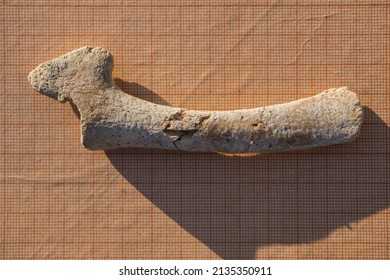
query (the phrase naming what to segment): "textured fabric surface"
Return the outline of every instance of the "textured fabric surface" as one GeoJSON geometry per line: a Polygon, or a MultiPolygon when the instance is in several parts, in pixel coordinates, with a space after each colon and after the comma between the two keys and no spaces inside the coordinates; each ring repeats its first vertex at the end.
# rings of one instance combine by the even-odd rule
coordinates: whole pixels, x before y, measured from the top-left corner
{"type": "Polygon", "coordinates": [[[390,153],[390,1],[311,1],[307,0],[259,1],[254,0],[218,1],[205,0],[71,1],[1,1],[0,96],[0,150],[0,259],[331,259],[389,259],[390,153]],[[230,156],[220,154],[190,153],[144,149],[124,149],[105,152],[90,152],[81,147],[78,114],[69,103],[62,104],[34,92],[27,80],[27,74],[39,64],[77,48],[90,45],[104,47],[112,52],[115,59],[113,78],[125,92],[155,103],[200,110],[222,110],[260,107],[310,96],[332,87],[346,86],[358,94],[366,110],[361,136],[353,143],[299,152],[260,155],[230,156]]]}

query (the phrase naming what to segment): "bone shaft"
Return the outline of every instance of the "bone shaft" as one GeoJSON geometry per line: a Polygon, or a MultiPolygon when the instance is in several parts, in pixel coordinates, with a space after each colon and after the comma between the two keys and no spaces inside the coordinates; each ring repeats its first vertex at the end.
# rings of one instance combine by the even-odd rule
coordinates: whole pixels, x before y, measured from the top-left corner
{"type": "MultiPolygon", "coordinates": [[[[229,111],[204,111],[188,110],[155,104],[131,97],[118,90],[114,93],[108,92],[99,95],[102,103],[92,113],[99,117],[99,121],[91,115],[85,117],[86,122],[82,122],[82,142],[85,147],[92,150],[133,147],[160,148],[186,151],[240,153],[247,152],[271,152],[304,149],[347,142],[358,135],[360,122],[356,110],[359,105],[356,95],[350,91],[334,89],[316,96],[295,101],[290,103],[276,105],[253,109],[229,111]]],[[[80,112],[85,116],[89,112],[80,112]]]]}

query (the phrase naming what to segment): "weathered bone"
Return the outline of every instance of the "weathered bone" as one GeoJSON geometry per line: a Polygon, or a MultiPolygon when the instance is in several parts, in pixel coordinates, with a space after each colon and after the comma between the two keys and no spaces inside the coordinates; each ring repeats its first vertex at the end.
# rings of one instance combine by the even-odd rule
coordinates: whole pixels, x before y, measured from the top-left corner
{"type": "Polygon", "coordinates": [[[159,148],[188,151],[236,153],[249,152],[271,152],[304,149],[348,142],[354,139],[358,136],[363,119],[363,111],[357,95],[345,87],[329,89],[315,96],[294,101],[289,103],[251,109],[228,111],[196,111],[155,104],[136,98],[121,91],[112,80],[113,58],[109,52],[102,48],[83,47],[40,65],[29,74],[28,78],[33,88],[39,92],[62,102],[70,100],[76,105],[81,115],[81,142],[85,148],[92,150],[134,147],[159,148]]]}

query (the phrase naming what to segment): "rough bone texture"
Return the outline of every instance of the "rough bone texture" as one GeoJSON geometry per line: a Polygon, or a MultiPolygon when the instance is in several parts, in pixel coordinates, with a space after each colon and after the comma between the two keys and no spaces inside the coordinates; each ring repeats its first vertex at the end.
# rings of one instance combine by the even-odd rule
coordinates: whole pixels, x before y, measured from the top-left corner
{"type": "Polygon", "coordinates": [[[304,149],[348,142],[353,140],[358,136],[363,119],[363,111],[357,95],[345,87],[329,89],[313,97],[302,99],[288,103],[252,109],[228,111],[196,111],[155,104],[136,98],[121,91],[112,80],[113,56],[103,48],[84,47],[40,65],[30,73],[28,78],[33,88],[43,94],[62,102],[70,100],[77,106],[81,116],[82,135],[81,142],[89,150],[104,150],[131,147],[159,148],[188,151],[237,153],[250,152],[273,152],[304,149]]]}

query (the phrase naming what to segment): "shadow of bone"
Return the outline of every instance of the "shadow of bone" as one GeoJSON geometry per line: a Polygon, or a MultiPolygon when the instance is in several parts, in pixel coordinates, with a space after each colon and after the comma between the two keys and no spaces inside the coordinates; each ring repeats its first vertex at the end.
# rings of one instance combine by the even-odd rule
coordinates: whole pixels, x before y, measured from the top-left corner
{"type": "Polygon", "coordinates": [[[195,153],[141,149],[120,149],[106,152],[107,157],[118,171],[129,183],[129,187],[134,187],[180,226],[224,259],[242,259],[269,258],[269,256],[255,256],[260,247],[275,244],[298,244],[315,242],[324,238],[337,229],[344,228],[354,231],[355,223],[389,207],[389,177],[390,129],[371,109],[365,108],[365,118],[361,133],[357,140],[350,143],[298,152],[267,154],[249,157],[227,157],[219,154],[195,153]]]}
{"type": "Polygon", "coordinates": [[[170,105],[169,103],[157,94],[155,93],[151,90],[137,83],[131,82],[127,82],[121,79],[117,78],[115,79],[114,80],[115,84],[123,91],[128,94],[147,101],[158,104],[163,105],[170,105]]]}

